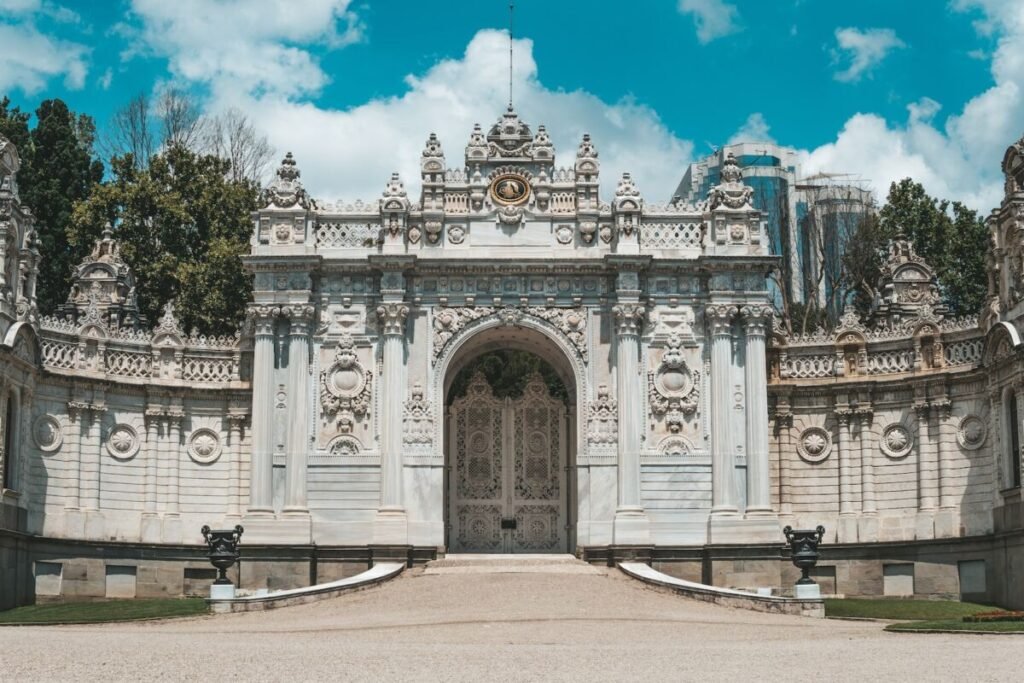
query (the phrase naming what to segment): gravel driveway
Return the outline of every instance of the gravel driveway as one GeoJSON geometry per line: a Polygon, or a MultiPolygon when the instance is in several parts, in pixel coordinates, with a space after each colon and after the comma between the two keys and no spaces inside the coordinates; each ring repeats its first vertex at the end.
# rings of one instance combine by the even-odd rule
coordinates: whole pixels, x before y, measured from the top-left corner
{"type": "Polygon", "coordinates": [[[1021,680],[1024,636],[901,635],[885,633],[878,623],[811,619],[740,611],[696,602],[640,584],[614,570],[582,574],[546,573],[508,573],[426,574],[418,568],[384,585],[319,603],[270,611],[160,622],[64,627],[0,628],[0,675],[6,680],[240,680],[502,680],[785,680],[789,681],[842,680],[1021,680]]]}

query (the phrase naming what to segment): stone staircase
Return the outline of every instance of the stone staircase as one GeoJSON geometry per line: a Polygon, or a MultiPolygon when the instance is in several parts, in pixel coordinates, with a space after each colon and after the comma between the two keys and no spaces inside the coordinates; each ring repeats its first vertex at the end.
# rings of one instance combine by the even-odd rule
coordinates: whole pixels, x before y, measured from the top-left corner
{"type": "Polygon", "coordinates": [[[586,563],[569,554],[450,554],[426,564],[424,575],[461,574],[545,573],[550,574],[576,574],[605,575],[607,570],[586,563]]]}

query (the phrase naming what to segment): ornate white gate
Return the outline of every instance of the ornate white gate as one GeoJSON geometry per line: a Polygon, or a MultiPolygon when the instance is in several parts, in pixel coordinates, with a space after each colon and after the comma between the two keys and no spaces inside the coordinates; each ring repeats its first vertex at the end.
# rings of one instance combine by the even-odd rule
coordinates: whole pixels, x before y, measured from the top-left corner
{"type": "Polygon", "coordinates": [[[563,403],[552,397],[539,374],[531,376],[521,398],[500,400],[494,397],[491,388],[481,372],[471,379],[466,395],[453,403],[450,414],[450,551],[494,553],[566,552],[566,411],[563,403]]]}

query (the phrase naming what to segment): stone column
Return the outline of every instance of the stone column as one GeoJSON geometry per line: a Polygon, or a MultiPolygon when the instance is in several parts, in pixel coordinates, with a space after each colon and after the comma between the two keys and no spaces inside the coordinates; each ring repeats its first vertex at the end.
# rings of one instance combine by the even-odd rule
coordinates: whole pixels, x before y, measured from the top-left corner
{"type": "Polygon", "coordinates": [[[381,466],[381,513],[404,513],[403,495],[403,408],[406,398],[404,377],[405,353],[405,326],[410,307],[400,302],[386,302],[378,307],[376,312],[383,334],[382,372],[383,390],[381,436],[382,453],[381,466]]]}
{"type": "Polygon", "coordinates": [[[227,417],[228,427],[228,452],[230,459],[229,482],[228,516],[233,518],[241,515],[241,490],[242,430],[246,418],[245,414],[237,414],[229,413],[227,417]]]}
{"type": "Polygon", "coordinates": [[[82,435],[85,428],[84,424],[88,418],[87,411],[82,403],[77,401],[69,401],[67,405],[68,415],[70,423],[68,429],[69,443],[66,444],[66,460],[69,464],[67,475],[71,478],[71,483],[68,487],[68,494],[65,509],[70,510],[78,510],[81,506],[81,500],[83,492],[82,470],[82,435]]]}
{"type": "Polygon", "coordinates": [[[770,312],[769,306],[743,306],[741,312],[746,338],[745,373],[747,460],[747,514],[763,514],[772,512],[770,492],[770,476],[768,440],[767,373],[765,355],[765,331],[770,312]]]}
{"type": "Polygon", "coordinates": [[[958,535],[957,505],[951,480],[952,458],[955,451],[956,437],[952,420],[952,403],[947,397],[932,402],[933,415],[937,423],[938,440],[935,444],[936,452],[939,499],[939,510],[936,514],[935,531],[936,537],[952,537],[958,535]]]}
{"type": "Polygon", "coordinates": [[[793,416],[786,406],[785,410],[780,409],[775,415],[775,426],[777,437],[779,441],[779,467],[778,471],[779,481],[779,510],[781,515],[792,515],[792,485],[790,467],[790,457],[793,452],[792,441],[792,432],[793,416]]]}
{"type": "Polygon", "coordinates": [[[103,416],[106,411],[105,407],[93,404],[89,406],[87,436],[82,450],[89,452],[88,467],[83,468],[82,477],[87,483],[84,494],[83,508],[92,511],[98,511],[100,506],[100,469],[105,443],[102,432],[102,422],[103,416]]]}
{"type": "Polygon", "coordinates": [[[255,323],[255,334],[252,379],[253,390],[252,413],[252,449],[250,479],[250,493],[249,514],[273,514],[272,485],[274,405],[275,323],[280,308],[265,305],[249,307],[255,323]]]}
{"type": "Polygon", "coordinates": [[[857,410],[860,424],[861,470],[862,507],[864,514],[877,514],[875,487],[874,458],[871,435],[871,427],[873,419],[873,411],[866,409],[857,410]]]}
{"type": "Polygon", "coordinates": [[[730,370],[732,362],[732,321],[738,312],[734,305],[707,305],[705,312],[711,335],[711,416],[712,458],[712,515],[732,515],[738,513],[735,498],[735,459],[731,447],[729,417],[732,412],[730,390],[730,370]]]}
{"type": "Polygon", "coordinates": [[[144,515],[157,516],[157,466],[159,429],[162,411],[158,409],[146,409],[144,414],[145,430],[145,492],[144,515]]]}
{"type": "Polygon", "coordinates": [[[857,542],[857,525],[855,509],[853,498],[854,490],[854,471],[852,457],[855,446],[852,439],[851,420],[855,412],[847,407],[835,409],[835,414],[838,426],[837,439],[839,482],[839,517],[837,529],[837,541],[842,542],[857,542]]]}
{"type": "Polygon", "coordinates": [[[305,304],[282,307],[282,314],[290,319],[288,354],[288,388],[290,399],[288,403],[288,429],[286,447],[286,477],[284,513],[308,515],[307,492],[307,475],[309,440],[309,338],[313,309],[312,305],[305,304]]]}
{"type": "Polygon", "coordinates": [[[642,440],[642,397],[639,358],[639,339],[641,326],[645,312],[644,306],[637,301],[619,303],[613,307],[616,342],[616,375],[618,407],[618,438],[617,449],[618,499],[613,528],[614,544],[636,544],[649,542],[649,523],[641,501],[640,470],[640,452],[642,440]]]}
{"type": "Polygon", "coordinates": [[[180,464],[182,456],[182,440],[181,433],[184,416],[182,412],[173,411],[168,414],[168,437],[170,454],[166,486],[167,492],[166,515],[175,515],[179,514],[180,498],[180,464]]]}
{"type": "Polygon", "coordinates": [[[929,425],[930,404],[925,403],[919,403],[914,406],[917,417],[918,427],[917,432],[918,444],[917,461],[918,465],[917,469],[919,488],[919,510],[926,511],[934,510],[936,506],[937,493],[935,464],[933,460],[933,453],[929,425]]]}

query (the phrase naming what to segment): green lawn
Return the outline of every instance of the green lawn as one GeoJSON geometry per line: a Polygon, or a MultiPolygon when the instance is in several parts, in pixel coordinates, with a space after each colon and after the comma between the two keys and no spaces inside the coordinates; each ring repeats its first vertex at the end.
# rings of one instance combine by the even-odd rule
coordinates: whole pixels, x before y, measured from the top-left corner
{"type": "Polygon", "coordinates": [[[193,616],[206,614],[208,610],[204,600],[200,598],[188,598],[186,599],[155,599],[117,600],[90,602],[47,603],[21,607],[6,611],[0,613],[0,624],[14,625],[19,624],[93,623],[193,616]]]}
{"type": "Polygon", "coordinates": [[[900,620],[937,620],[954,619],[958,620],[962,617],[980,612],[992,611],[994,607],[966,602],[943,600],[886,599],[825,599],[826,617],[852,617],[900,620]]]}
{"type": "Polygon", "coordinates": [[[991,622],[969,623],[957,619],[937,620],[913,621],[888,625],[885,630],[890,631],[902,631],[906,632],[936,630],[949,630],[971,632],[987,632],[1024,633],[1024,622],[991,622]]]}

